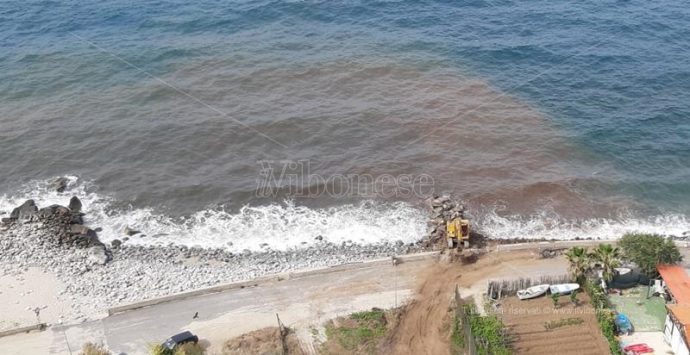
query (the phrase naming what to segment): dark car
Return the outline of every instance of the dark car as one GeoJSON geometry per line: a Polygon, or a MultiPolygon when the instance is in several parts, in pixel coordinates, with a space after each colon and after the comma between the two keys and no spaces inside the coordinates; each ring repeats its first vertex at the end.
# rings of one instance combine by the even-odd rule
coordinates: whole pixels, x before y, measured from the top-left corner
{"type": "Polygon", "coordinates": [[[198,343],[199,338],[195,335],[189,331],[185,331],[178,334],[172,336],[163,343],[163,346],[168,349],[173,350],[178,345],[184,344],[189,342],[198,343]]]}

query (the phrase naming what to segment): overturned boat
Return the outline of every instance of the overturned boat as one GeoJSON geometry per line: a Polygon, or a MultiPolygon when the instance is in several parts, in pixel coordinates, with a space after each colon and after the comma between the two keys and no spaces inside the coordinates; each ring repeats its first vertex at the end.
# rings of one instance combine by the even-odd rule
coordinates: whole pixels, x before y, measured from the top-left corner
{"type": "Polygon", "coordinates": [[[561,294],[561,295],[570,293],[580,288],[579,284],[575,283],[569,283],[567,284],[561,284],[551,285],[549,289],[552,294],[556,293],[561,294]]]}
{"type": "Polygon", "coordinates": [[[550,284],[541,284],[517,291],[517,297],[522,300],[534,298],[545,294],[549,288],[550,284]]]}

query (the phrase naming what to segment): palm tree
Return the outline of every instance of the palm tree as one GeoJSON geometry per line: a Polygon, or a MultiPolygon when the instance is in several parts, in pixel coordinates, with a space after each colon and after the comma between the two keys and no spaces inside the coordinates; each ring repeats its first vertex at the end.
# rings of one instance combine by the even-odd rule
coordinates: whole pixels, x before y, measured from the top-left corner
{"type": "Polygon", "coordinates": [[[600,244],[594,251],[592,254],[592,258],[598,263],[599,263],[602,269],[602,275],[605,281],[611,281],[614,275],[614,269],[620,265],[622,255],[620,249],[609,244],[600,244]]]}
{"type": "Polygon", "coordinates": [[[576,246],[568,250],[565,254],[569,263],[569,270],[572,276],[578,283],[583,284],[587,273],[591,267],[591,263],[590,256],[585,248],[576,246]]]}

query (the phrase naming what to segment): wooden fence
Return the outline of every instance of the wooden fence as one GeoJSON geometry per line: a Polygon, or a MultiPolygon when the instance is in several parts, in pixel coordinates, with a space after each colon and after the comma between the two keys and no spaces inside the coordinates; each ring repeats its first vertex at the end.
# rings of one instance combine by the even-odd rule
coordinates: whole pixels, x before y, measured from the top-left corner
{"type": "Polygon", "coordinates": [[[561,275],[559,276],[543,276],[537,279],[525,278],[506,280],[495,280],[489,281],[487,288],[487,296],[493,300],[498,300],[505,297],[515,296],[518,290],[524,289],[535,285],[546,284],[554,284],[569,283],[573,281],[569,275],[561,275]]]}
{"type": "Polygon", "coordinates": [[[465,311],[464,304],[465,304],[460,294],[458,286],[456,285],[454,298],[455,304],[455,310],[457,319],[461,319],[461,326],[463,334],[464,340],[464,354],[473,355],[477,355],[476,341],[472,333],[470,324],[469,315],[465,311]]]}

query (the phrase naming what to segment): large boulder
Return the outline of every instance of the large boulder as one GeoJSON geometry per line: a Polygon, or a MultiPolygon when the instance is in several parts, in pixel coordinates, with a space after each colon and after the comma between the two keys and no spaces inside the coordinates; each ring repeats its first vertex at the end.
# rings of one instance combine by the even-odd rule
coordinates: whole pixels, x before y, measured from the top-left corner
{"type": "Polygon", "coordinates": [[[51,182],[51,188],[56,191],[61,193],[65,191],[68,185],[69,180],[64,177],[60,177],[51,182]]]}
{"type": "Polygon", "coordinates": [[[38,216],[43,219],[53,219],[58,217],[70,215],[72,211],[66,207],[58,205],[52,205],[44,208],[41,208],[38,212],[38,216]]]}
{"type": "Polygon", "coordinates": [[[34,219],[38,211],[38,208],[33,200],[27,200],[20,206],[14,209],[10,214],[10,219],[17,220],[30,220],[34,219]]]}
{"type": "Polygon", "coordinates": [[[74,196],[70,199],[70,201],[68,207],[71,211],[76,212],[81,212],[82,207],[82,203],[78,197],[74,196]]]}

